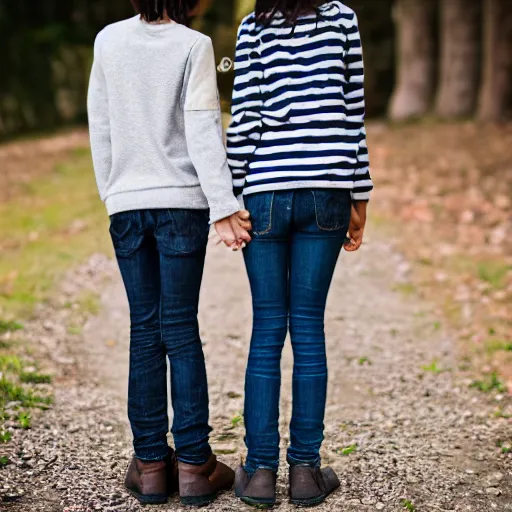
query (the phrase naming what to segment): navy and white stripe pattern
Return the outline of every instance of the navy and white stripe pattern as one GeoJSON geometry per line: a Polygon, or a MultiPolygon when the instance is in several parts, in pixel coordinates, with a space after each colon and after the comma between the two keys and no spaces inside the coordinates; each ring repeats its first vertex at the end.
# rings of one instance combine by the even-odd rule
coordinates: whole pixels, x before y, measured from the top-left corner
{"type": "Polygon", "coordinates": [[[228,157],[233,176],[236,195],[266,191],[300,188],[350,188],[354,200],[368,200],[373,186],[369,170],[369,162],[365,128],[364,75],[361,40],[355,13],[339,1],[330,1],[321,6],[319,13],[301,17],[293,30],[279,13],[268,27],[256,23],[254,14],[249,15],[241,24],[238,35],[235,64],[236,71],[232,109],[232,122],[228,132],[228,157]]]}

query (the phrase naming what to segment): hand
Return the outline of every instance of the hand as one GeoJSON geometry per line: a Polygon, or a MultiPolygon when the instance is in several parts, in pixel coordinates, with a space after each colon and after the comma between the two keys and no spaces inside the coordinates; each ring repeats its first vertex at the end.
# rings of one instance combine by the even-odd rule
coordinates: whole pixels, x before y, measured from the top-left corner
{"type": "Polygon", "coordinates": [[[215,228],[219,236],[226,246],[234,250],[238,250],[243,247],[252,240],[249,232],[252,228],[249,211],[242,210],[230,216],[215,223],[215,228]]]}
{"type": "Polygon", "coordinates": [[[367,205],[367,201],[361,201],[357,202],[353,202],[351,209],[351,216],[348,235],[351,241],[344,244],[344,249],[349,252],[355,252],[360,248],[363,242],[363,238],[366,221],[367,205]]]}

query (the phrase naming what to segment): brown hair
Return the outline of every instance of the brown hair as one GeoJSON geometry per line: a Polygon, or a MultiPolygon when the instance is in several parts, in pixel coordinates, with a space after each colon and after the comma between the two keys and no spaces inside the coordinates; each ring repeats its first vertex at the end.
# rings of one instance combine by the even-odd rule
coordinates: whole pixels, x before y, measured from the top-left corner
{"type": "Polygon", "coordinates": [[[326,3],[326,0],[256,0],[255,14],[258,22],[265,24],[269,24],[279,11],[285,18],[287,24],[291,25],[295,25],[299,17],[302,15],[313,13],[318,13],[318,9],[322,4],[326,3]]]}
{"type": "Polygon", "coordinates": [[[133,6],[145,21],[150,22],[158,21],[164,19],[166,15],[174,21],[181,24],[186,24],[190,21],[191,13],[197,6],[200,0],[131,0],[133,6]]]}

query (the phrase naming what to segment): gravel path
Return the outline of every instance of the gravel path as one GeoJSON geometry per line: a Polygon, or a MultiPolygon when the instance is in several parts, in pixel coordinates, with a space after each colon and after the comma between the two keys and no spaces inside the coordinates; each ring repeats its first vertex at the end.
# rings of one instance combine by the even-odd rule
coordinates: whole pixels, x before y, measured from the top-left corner
{"type": "MultiPolygon", "coordinates": [[[[512,510],[512,454],[503,454],[499,444],[512,441],[512,422],[503,416],[512,413],[510,398],[471,390],[464,375],[459,372],[453,343],[438,323],[429,305],[396,290],[396,284],[407,278],[407,265],[386,242],[372,238],[358,255],[343,255],[331,291],[326,323],[330,366],[330,381],[323,457],[341,476],[342,488],[319,511],[361,512],[377,510],[388,511],[413,510],[431,512],[448,510],[484,512],[512,510]],[[437,360],[431,371],[422,369],[437,360]]],[[[78,377],[57,388],[56,404],[27,435],[15,436],[16,462],[0,473],[7,478],[0,485],[0,510],[23,512],[143,511],[122,489],[122,478],[130,453],[130,439],[125,413],[128,344],[127,307],[123,289],[113,264],[103,263],[100,272],[113,277],[103,292],[101,313],[87,322],[83,336],[70,341],[69,350],[79,365],[78,377]]],[[[241,257],[219,247],[210,249],[202,296],[201,324],[209,372],[214,450],[234,467],[244,454],[243,427],[238,421],[243,405],[243,380],[250,330],[250,297],[241,257]]],[[[290,407],[292,356],[288,345],[283,358],[282,445],[286,446],[290,407]]],[[[247,509],[227,493],[208,511],[235,511],[247,509]]],[[[286,500],[286,468],[283,460],[279,483],[280,511],[293,510],[286,500]]],[[[185,511],[176,500],[155,511],[185,511]]]]}

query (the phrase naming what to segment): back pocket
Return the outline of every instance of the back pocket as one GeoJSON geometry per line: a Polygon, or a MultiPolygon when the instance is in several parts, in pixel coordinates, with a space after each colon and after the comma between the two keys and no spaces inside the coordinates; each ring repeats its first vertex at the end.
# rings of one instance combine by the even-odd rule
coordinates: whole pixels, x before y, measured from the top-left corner
{"type": "Polygon", "coordinates": [[[115,251],[118,257],[129,257],[139,249],[143,242],[144,236],[140,212],[136,211],[127,211],[114,214],[110,217],[110,233],[115,251]]]}
{"type": "Polygon", "coordinates": [[[334,231],[343,229],[348,230],[351,208],[351,198],[349,190],[341,189],[318,189],[312,191],[314,197],[316,221],[318,228],[327,231],[334,231]]]}
{"type": "Polygon", "coordinates": [[[159,211],[157,226],[155,233],[159,252],[166,255],[190,255],[206,249],[209,231],[209,214],[208,210],[187,209],[169,209],[159,211]]]}
{"type": "Polygon", "coordinates": [[[274,192],[262,192],[258,193],[252,194],[244,197],[245,205],[251,216],[252,228],[252,233],[255,235],[264,235],[270,232],[272,228],[272,214],[274,199],[274,192]]]}

